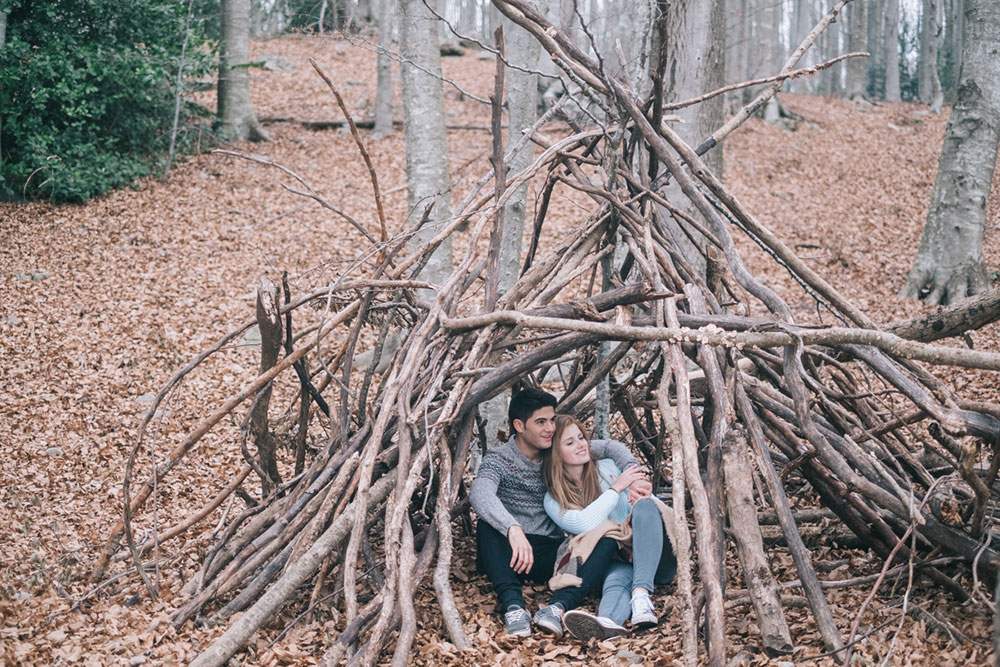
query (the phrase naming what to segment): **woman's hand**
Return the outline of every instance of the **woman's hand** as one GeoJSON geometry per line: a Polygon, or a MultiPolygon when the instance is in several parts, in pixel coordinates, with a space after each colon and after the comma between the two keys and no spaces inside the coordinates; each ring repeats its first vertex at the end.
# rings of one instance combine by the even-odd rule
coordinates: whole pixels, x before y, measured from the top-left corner
{"type": "Polygon", "coordinates": [[[620,474],[611,487],[616,492],[620,493],[626,490],[636,481],[645,479],[645,473],[639,466],[632,466],[620,474]]]}
{"type": "Polygon", "coordinates": [[[645,497],[650,497],[653,491],[652,484],[649,480],[644,478],[636,481],[628,487],[628,502],[633,505],[639,500],[645,497]]]}

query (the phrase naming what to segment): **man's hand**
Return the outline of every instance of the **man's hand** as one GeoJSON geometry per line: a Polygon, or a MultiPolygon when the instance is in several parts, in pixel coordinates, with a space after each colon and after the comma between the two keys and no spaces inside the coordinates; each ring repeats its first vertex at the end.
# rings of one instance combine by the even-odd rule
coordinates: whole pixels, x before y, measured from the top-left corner
{"type": "Polygon", "coordinates": [[[510,564],[511,568],[518,574],[523,574],[529,572],[532,568],[534,559],[532,546],[526,537],[521,526],[516,525],[509,527],[507,536],[512,550],[512,558],[510,564]]]}
{"type": "Polygon", "coordinates": [[[635,481],[628,487],[628,503],[633,504],[642,498],[651,496],[653,490],[652,483],[647,479],[643,478],[635,481]]]}

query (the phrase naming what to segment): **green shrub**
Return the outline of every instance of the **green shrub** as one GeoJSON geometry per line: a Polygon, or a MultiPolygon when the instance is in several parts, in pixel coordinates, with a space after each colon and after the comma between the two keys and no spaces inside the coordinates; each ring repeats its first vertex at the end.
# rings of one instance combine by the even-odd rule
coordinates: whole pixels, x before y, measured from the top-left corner
{"type": "MultiPolygon", "coordinates": [[[[0,53],[0,198],[46,198],[55,201],[82,201],[146,176],[165,152],[172,123],[177,69],[184,39],[187,3],[165,0],[58,0],[54,2],[8,1],[7,40],[0,53]]],[[[185,58],[185,73],[193,77],[204,73],[211,65],[212,55],[203,34],[203,21],[193,20],[185,58]]],[[[212,5],[198,4],[199,13],[215,11],[212,5]]],[[[185,104],[184,119],[193,118],[195,110],[185,104]]]]}

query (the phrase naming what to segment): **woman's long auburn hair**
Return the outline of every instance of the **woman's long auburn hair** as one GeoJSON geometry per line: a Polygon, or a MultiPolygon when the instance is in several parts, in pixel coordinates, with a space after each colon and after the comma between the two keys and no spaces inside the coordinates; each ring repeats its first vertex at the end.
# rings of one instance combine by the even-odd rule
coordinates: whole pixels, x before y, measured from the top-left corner
{"type": "Polygon", "coordinates": [[[571,426],[578,427],[583,436],[589,442],[590,436],[584,424],[574,417],[566,415],[556,415],[556,428],[552,438],[552,445],[544,457],[542,470],[544,483],[548,491],[564,512],[567,509],[582,509],[598,498],[602,493],[596,461],[591,451],[590,460],[583,466],[580,486],[568,475],[561,451],[561,440],[566,430],[571,426]]]}

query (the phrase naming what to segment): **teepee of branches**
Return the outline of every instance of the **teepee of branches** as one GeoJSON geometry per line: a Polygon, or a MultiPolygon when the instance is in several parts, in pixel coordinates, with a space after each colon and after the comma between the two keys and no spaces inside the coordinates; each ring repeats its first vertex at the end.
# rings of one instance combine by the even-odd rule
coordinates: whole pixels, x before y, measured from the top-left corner
{"type": "MultiPolygon", "coordinates": [[[[927,369],[927,364],[999,370],[1000,354],[922,343],[974,325],[970,313],[995,312],[995,305],[944,312],[934,318],[882,329],[801,261],[724,187],[698,157],[744,120],[792,73],[797,58],[846,3],[838,2],[759,97],[697,149],[684,144],[663,118],[659,86],[641,100],[522,0],[494,0],[498,9],[537,38],[595,111],[592,121],[545,135],[549,113],[525,136],[543,149],[523,172],[485,176],[429,243],[407,251],[413,231],[389,239],[374,170],[372,176],[381,232],[363,231],[373,242],[363,278],[345,277],[296,297],[265,280],[258,291],[257,315],[190,362],[157,394],[125,471],[123,520],[113,528],[93,577],[102,579],[111,563],[131,560],[155,596],[146,570],[156,546],[188,534],[235,493],[249,499],[244,510],[224,519],[195,576],[187,580],[171,622],[226,624],[226,630],[193,664],[222,666],[285,606],[313,609],[331,588],[342,589],[338,634],[323,657],[326,664],[372,665],[383,656],[390,633],[399,630],[392,663],[405,664],[417,628],[413,599],[418,587],[432,585],[453,645],[469,646],[449,583],[454,518],[468,509],[464,489],[470,450],[486,439],[476,407],[519,382],[539,384],[553,367],[563,373],[560,412],[592,413],[595,386],[610,375],[612,417],[671,494],[677,522],[678,594],[686,664],[700,660],[696,619],[704,615],[709,663],[725,664],[726,551],[735,548],[767,654],[789,653],[794,645],[762,544],[758,513],[775,514],[825,648],[847,661],[850,641],[835,624],[782,483],[789,474],[805,479],[823,504],[890,567],[903,561],[962,600],[977,596],[981,578],[996,576],[1000,559],[987,527],[994,509],[1000,407],[963,402],[927,369]],[[216,407],[137,483],[138,465],[154,410],[184,377],[255,324],[261,328],[260,375],[216,407]],[[147,516],[155,488],[182,460],[200,455],[199,441],[222,420],[236,417],[246,464],[209,503],[178,525],[138,539],[132,524],[147,516]],[[500,212],[508,196],[529,179],[537,184],[539,199],[530,248],[517,283],[497,296],[500,212]],[[732,234],[746,234],[794,277],[837,326],[800,325],[780,296],[745,265],[732,234]],[[555,185],[574,187],[593,202],[591,213],[555,242],[538,244],[555,185]],[[462,227],[472,240],[444,285],[420,282],[420,269],[438,243],[462,227]],[[282,382],[297,389],[297,399],[280,415],[271,393],[282,382]],[[676,182],[699,219],[660,192],[667,179],[676,182]],[[358,595],[365,567],[378,572],[378,590],[367,601],[358,595]],[[323,447],[305,445],[309,423],[323,426],[323,447]],[[292,422],[288,449],[277,446],[276,422],[292,422]],[[254,502],[242,484],[259,477],[264,497],[254,502]],[[690,240],[683,247],[664,222],[670,217],[690,240]],[[954,567],[971,573],[972,591],[954,576],[954,567]],[[602,265],[611,288],[593,287],[602,265]],[[292,317],[311,322],[293,336],[292,317]],[[690,247],[708,268],[695,270],[690,247]],[[616,340],[610,353],[597,355],[597,347],[616,340]],[[565,297],[583,286],[587,297],[565,297]]],[[[505,164],[499,132],[494,138],[494,165],[505,164]]]]}

